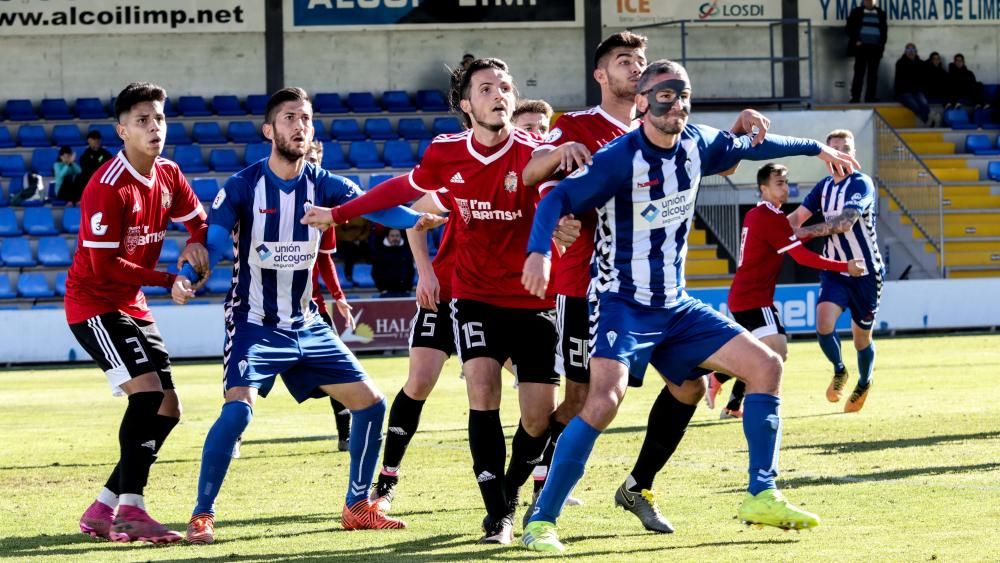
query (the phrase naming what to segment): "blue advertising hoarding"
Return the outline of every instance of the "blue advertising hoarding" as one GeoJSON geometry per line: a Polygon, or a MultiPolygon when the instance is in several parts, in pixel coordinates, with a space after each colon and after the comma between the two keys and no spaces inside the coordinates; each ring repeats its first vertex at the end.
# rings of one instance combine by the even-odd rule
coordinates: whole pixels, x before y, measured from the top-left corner
{"type": "MultiPolygon", "coordinates": [[[[797,284],[795,285],[779,285],[776,290],[775,297],[775,305],[782,323],[789,334],[802,333],[814,333],[816,326],[816,306],[819,296],[819,284],[797,284]]],[[[729,288],[712,288],[710,289],[692,289],[688,290],[689,295],[701,301],[726,315],[731,317],[727,305],[729,288]]],[[[850,313],[846,312],[838,320],[836,327],[837,331],[851,330],[850,313]]]]}

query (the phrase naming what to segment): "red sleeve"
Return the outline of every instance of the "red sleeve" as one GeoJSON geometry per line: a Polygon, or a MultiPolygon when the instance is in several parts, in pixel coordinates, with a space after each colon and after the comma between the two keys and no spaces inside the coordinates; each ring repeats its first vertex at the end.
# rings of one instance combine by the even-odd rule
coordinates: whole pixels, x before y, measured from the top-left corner
{"type": "Polygon", "coordinates": [[[333,262],[332,255],[336,248],[336,239],[334,235],[334,229],[329,229],[324,232],[321,240],[319,253],[317,257],[316,268],[334,299],[339,300],[344,298],[344,293],[340,285],[338,276],[333,262]]]}
{"type": "Polygon", "coordinates": [[[798,264],[816,269],[827,270],[837,272],[848,272],[848,263],[840,261],[831,260],[824,257],[809,250],[800,244],[788,250],[788,253],[798,264]]]}
{"type": "Polygon", "coordinates": [[[398,176],[381,183],[359,197],[332,209],[332,216],[335,224],[343,224],[357,217],[385,209],[408,203],[422,196],[422,192],[412,186],[406,176],[398,176]]]}
{"type": "Polygon", "coordinates": [[[117,254],[117,250],[95,249],[91,251],[92,265],[95,274],[100,278],[125,284],[133,284],[138,283],[144,286],[157,286],[171,289],[177,275],[171,273],[143,267],[122,258],[117,254]]]}
{"type": "Polygon", "coordinates": [[[173,167],[177,178],[173,183],[173,200],[170,212],[171,221],[183,223],[191,236],[186,243],[190,244],[195,242],[205,245],[206,243],[208,226],[206,221],[207,215],[192,188],[179,168],[173,167]]]}
{"type": "Polygon", "coordinates": [[[426,150],[419,164],[411,170],[408,176],[409,182],[414,189],[425,192],[433,192],[441,189],[445,184],[441,170],[444,161],[443,156],[444,152],[442,148],[443,143],[439,142],[432,142],[426,150]]]}

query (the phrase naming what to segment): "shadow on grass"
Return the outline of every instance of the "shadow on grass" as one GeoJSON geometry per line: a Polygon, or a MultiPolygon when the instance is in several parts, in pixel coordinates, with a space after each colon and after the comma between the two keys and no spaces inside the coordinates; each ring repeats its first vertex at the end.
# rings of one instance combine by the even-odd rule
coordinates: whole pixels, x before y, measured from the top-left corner
{"type": "MultiPolygon", "coordinates": [[[[787,478],[778,478],[778,484],[780,488],[792,488],[805,486],[829,484],[845,484],[890,481],[913,477],[965,473],[1000,470],[1000,463],[984,463],[972,465],[938,466],[928,467],[915,467],[861,474],[847,475],[805,475],[787,478]]],[[[746,488],[738,488],[719,491],[727,493],[738,493],[745,492],[746,488]]]]}
{"type": "Polygon", "coordinates": [[[1000,431],[984,432],[961,434],[934,435],[912,438],[905,438],[869,441],[858,441],[816,444],[803,444],[791,446],[786,446],[782,449],[789,450],[793,449],[818,450],[819,455],[834,455],[846,453],[859,453],[901,448],[917,447],[941,444],[943,443],[979,440],[987,440],[1000,438],[1000,431]]]}

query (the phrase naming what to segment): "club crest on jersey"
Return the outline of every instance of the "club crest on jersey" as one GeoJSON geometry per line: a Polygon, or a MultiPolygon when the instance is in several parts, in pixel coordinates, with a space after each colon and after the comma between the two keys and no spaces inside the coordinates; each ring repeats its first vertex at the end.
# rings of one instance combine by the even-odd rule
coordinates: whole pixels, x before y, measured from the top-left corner
{"type": "Polygon", "coordinates": [[[684,168],[689,178],[694,178],[694,162],[689,158],[685,161],[684,168]]]}
{"type": "Polygon", "coordinates": [[[141,236],[141,226],[130,226],[127,232],[125,242],[125,249],[128,254],[132,254],[139,244],[141,236]]]}
{"type": "Polygon", "coordinates": [[[238,365],[238,368],[241,376],[245,375],[247,368],[248,368],[248,364],[247,360],[241,360],[238,365]]]}
{"type": "Polygon", "coordinates": [[[516,191],[518,183],[518,178],[517,173],[513,171],[509,171],[505,177],[504,182],[504,187],[506,191],[512,193],[516,191]]]}
{"type": "Polygon", "coordinates": [[[254,249],[257,253],[259,258],[263,261],[270,257],[272,254],[271,250],[264,244],[260,244],[254,249]]]}
{"type": "Polygon", "coordinates": [[[161,186],[161,204],[164,209],[170,209],[172,205],[172,194],[168,188],[164,186],[161,186]]]}
{"type": "Polygon", "coordinates": [[[469,207],[468,200],[461,198],[454,198],[458,206],[462,219],[468,224],[471,220],[471,212],[469,207]]]}
{"type": "Polygon", "coordinates": [[[549,133],[544,140],[545,143],[553,143],[559,139],[562,135],[562,132],[560,128],[553,128],[549,133]]]}
{"type": "Polygon", "coordinates": [[[614,344],[617,338],[617,333],[614,331],[608,331],[606,334],[607,339],[610,346],[614,346],[614,344]]]}

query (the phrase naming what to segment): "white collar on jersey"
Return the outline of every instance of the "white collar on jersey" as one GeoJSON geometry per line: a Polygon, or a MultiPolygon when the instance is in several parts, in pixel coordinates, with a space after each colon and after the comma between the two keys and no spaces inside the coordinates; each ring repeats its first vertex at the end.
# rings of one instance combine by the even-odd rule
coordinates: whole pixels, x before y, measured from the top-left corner
{"type": "Polygon", "coordinates": [[[639,126],[638,119],[629,124],[623,123],[608,113],[599,105],[594,107],[595,111],[609,122],[625,131],[629,131],[633,130],[639,126]]]}
{"type": "Polygon", "coordinates": [[[484,165],[488,165],[500,158],[510,149],[515,140],[516,129],[512,129],[504,146],[499,150],[493,154],[488,156],[484,156],[476,151],[473,144],[473,132],[469,128],[467,136],[467,149],[470,155],[471,155],[484,165]]]}
{"type": "Polygon", "coordinates": [[[125,156],[123,150],[118,153],[117,158],[121,160],[126,168],[134,178],[147,187],[151,187],[154,185],[156,178],[156,174],[155,159],[154,161],[154,165],[151,170],[151,176],[147,177],[141,174],[133,167],[125,156]]]}

